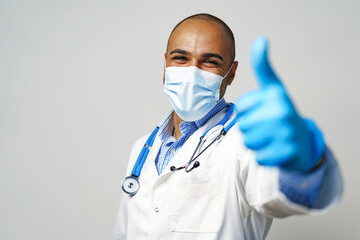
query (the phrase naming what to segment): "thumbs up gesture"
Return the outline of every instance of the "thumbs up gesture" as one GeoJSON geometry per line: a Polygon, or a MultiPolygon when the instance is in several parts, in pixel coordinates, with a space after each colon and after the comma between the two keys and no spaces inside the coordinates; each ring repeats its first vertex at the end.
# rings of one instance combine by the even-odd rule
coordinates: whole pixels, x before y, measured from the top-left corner
{"type": "Polygon", "coordinates": [[[244,133],[244,144],[250,149],[254,150],[256,154],[256,160],[261,165],[272,166],[276,166],[287,169],[303,172],[309,171],[313,169],[324,154],[326,147],[323,137],[320,131],[312,121],[301,118],[286,91],[285,87],[274,72],[268,59],[268,40],[263,37],[258,37],[253,44],[251,54],[251,63],[259,84],[260,88],[257,90],[249,92],[237,99],[235,104],[237,113],[240,117],[239,124],[239,129],[244,133]]]}

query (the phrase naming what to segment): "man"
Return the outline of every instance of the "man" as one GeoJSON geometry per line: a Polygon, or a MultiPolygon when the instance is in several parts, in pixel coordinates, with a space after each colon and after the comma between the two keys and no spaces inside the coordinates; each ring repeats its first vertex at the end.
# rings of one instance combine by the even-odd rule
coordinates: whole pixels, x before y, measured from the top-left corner
{"type": "Polygon", "coordinates": [[[127,172],[131,176],[124,180],[122,187],[127,194],[123,194],[114,233],[113,239],[265,239],[274,217],[285,217],[297,214],[310,214],[327,210],[337,203],[342,193],[342,182],[340,173],[336,162],[326,146],[321,133],[313,122],[302,118],[297,112],[286,92],[284,87],[275,74],[267,58],[267,39],[258,37],[253,46],[252,53],[252,64],[260,86],[259,90],[250,92],[239,98],[234,106],[226,103],[223,97],[227,88],[233,81],[238,63],[235,60],[235,44],[232,32],[224,22],[214,16],[206,14],[198,14],[189,17],[180,22],[171,33],[165,55],[164,89],[174,109],[160,123],[153,133],[140,139],[133,147],[127,172]]]}

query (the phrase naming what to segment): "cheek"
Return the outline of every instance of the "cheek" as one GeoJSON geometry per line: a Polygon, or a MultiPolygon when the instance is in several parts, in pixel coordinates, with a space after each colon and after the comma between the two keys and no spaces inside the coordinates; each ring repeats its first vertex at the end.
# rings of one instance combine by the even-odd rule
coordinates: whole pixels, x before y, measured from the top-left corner
{"type": "Polygon", "coordinates": [[[222,80],[220,88],[226,88],[227,86],[228,81],[228,77],[222,80]]]}
{"type": "Polygon", "coordinates": [[[228,77],[222,81],[220,88],[220,99],[223,97],[227,88],[229,79],[228,78],[228,77]]]}
{"type": "Polygon", "coordinates": [[[226,90],[227,84],[227,79],[224,79],[221,84],[220,89],[220,93],[222,93],[226,90]]]}

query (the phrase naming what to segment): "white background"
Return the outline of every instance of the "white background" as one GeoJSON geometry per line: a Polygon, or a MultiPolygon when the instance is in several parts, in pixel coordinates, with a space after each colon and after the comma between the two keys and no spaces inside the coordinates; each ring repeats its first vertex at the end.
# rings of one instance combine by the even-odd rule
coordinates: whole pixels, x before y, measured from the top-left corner
{"type": "Polygon", "coordinates": [[[0,240],[41,240],[110,239],[121,192],[120,184],[124,174],[132,143],[139,137],[152,130],[170,109],[170,105],[162,91],[163,55],[169,33],[176,23],[193,13],[206,12],[219,16],[232,28],[236,38],[238,69],[236,78],[226,95],[226,101],[232,101],[250,89],[257,88],[249,62],[249,53],[252,40],[260,34],[270,38],[272,62],[302,113],[315,119],[325,132],[327,143],[332,148],[340,163],[345,182],[345,193],[341,204],[329,214],[319,217],[295,217],[275,221],[267,239],[356,239],[358,235],[358,217],[360,213],[359,160],[359,140],[360,24],[360,1],[350,0],[293,1],[285,0],[259,1],[137,1],[106,0],[100,1],[39,1],[0,0],[0,240]]]}

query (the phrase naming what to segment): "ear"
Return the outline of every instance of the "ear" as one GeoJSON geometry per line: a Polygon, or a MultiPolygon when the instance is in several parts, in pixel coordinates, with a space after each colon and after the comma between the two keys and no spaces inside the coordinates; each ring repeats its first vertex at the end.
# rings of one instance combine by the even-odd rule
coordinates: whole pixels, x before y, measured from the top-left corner
{"type": "Polygon", "coordinates": [[[232,66],[232,68],[229,73],[229,78],[227,84],[227,85],[231,85],[231,84],[235,77],[236,72],[238,65],[238,61],[235,61],[232,66]]]}
{"type": "Polygon", "coordinates": [[[165,82],[165,73],[166,65],[167,53],[164,53],[164,62],[163,77],[163,85],[165,82]]]}
{"type": "Polygon", "coordinates": [[[167,58],[167,53],[165,51],[164,56],[164,69],[165,71],[167,58]]]}

